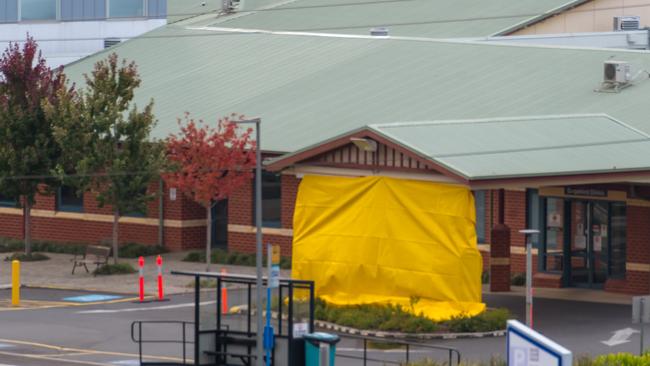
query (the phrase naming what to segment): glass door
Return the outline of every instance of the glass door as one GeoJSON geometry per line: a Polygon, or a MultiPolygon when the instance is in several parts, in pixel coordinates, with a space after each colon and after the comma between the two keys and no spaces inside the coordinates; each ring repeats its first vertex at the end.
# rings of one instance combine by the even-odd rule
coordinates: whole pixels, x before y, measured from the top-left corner
{"type": "Polygon", "coordinates": [[[572,286],[585,287],[589,287],[590,278],[589,245],[589,233],[587,229],[589,226],[589,220],[588,216],[589,212],[588,205],[585,201],[572,201],[570,204],[570,219],[571,225],[569,234],[570,236],[569,248],[570,258],[570,283],[572,286]]]}
{"type": "Polygon", "coordinates": [[[596,287],[601,288],[607,279],[608,275],[608,263],[609,241],[608,229],[609,221],[609,204],[606,202],[600,202],[596,201],[590,203],[591,213],[590,215],[591,219],[591,240],[590,257],[592,272],[591,287],[596,287]]]}
{"type": "Polygon", "coordinates": [[[609,205],[605,202],[598,202],[572,201],[570,207],[571,226],[570,231],[570,269],[568,274],[571,286],[593,288],[601,288],[606,280],[608,273],[608,233],[609,205]]]}

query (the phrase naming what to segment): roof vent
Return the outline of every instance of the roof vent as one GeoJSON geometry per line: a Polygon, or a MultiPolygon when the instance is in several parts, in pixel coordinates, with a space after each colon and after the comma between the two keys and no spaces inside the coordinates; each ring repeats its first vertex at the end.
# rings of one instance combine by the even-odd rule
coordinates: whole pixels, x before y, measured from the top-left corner
{"type": "Polygon", "coordinates": [[[384,36],[384,37],[389,35],[389,31],[387,27],[375,27],[370,30],[370,35],[373,36],[384,36]]]}
{"type": "Polygon", "coordinates": [[[105,49],[111,47],[120,43],[121,41],[121,39],[117,38],[107,38],[105,39],[104,40],[104,47],[105,49]]]}
{"type": "Polygon", "coordinates": [[[640,30],[640,16],[614,16],[613,31],[621,31],[640,30]]]}
{"type": "Polygon", "coordinates": [[[240,0],[222,0],[222,12],[228,14],[228,13],[232,13],[236,11],[240,4],[240,0]]]}

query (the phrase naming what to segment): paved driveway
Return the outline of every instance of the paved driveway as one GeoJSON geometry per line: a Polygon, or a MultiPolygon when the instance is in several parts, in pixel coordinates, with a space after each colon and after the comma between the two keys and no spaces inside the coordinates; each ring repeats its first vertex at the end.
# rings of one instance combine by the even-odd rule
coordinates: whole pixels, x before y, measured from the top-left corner
{"type": "MultiPolygon", "coordinates": [[[[102,365],[131,365],[137,358],[137,346],[130,341],[130,323],[135,320],[193,320],[193,295],[189,294],[170,295],[170,301],[161,303],[136,304],[129,300],[122,302],[101,302],[90,305],[78,305],[0,312],[0,364],[19,365],[48,365],[71,364],[102,365]]],[[[535,327],[545,335],[557,341],[577,354],[598,354],[612,352],[638,352],[638,334],[632,334],[629,342],[610,347],[602,343],[610,338],[615,331],[629,327],[639,329],[630,323],[631,306],[627,305],[606,304],[561,300],[537,299],[535,303],[535,327]]],[[[460,350],[464,359],[487,360],[492,355],[504,355],[505,338],[464,339],[437,341],[430,343],[455,347],[460,350]]],[[[524,317],[524,301],[522,297],[503,295],[486,295],[485,299],[490,307],[509,307],[520,320],[524,317]]],[[[24,296],[57,304],[64,299],[78,294],[73,291],[41,290],[29,290],[24,296]]],[[[145,350],[146,354],[168,360],[169,356],[176,359],[181,353],[179,347],[172,345],[156,345],[145,350]]],[[[362,347],[358,341],[344,338],[339,346],[343,354],[362,356],[362,347]]],[[[404,359],[400,350],[371,350],[371,357],[397,361],[404,359]]],[[[411,359],[427,357],[441,358],[447,355],[415,349],[411,359]]],[[[341,359],[339,365],[362,365],[359,361],[341,359]]],[[[231,305],[240,300],[234,292],[231,296],[231,305]]],[[[161,330],[161,336],[172,334],[172,330],[161,330]]],[[[0,298],[7,296],[6,290],[0,290],[0,298]]],[[[209,295],[205,295],[203,300],[210,301],[209,295]]],[[[206,304],[209,310],[214,304],[206,304]]]]}

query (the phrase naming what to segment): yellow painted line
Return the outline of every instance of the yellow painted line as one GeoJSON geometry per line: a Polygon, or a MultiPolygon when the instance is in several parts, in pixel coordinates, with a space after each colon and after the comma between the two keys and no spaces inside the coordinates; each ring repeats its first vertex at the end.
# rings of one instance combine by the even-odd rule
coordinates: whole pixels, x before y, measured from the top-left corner
{"type": "MultiPolygon", "coordinates": [[[[63,352],[72,352],[85,353],[89,355],[104,355],[139,358],[138,354],[106,351],[102,351],[87,349],[81,349],[59,346],[35,342],[6,339],[0,339],[0,343],[5,343],[30,346],[42,348],[56,350],[63,352]]],[[[182,362],[182,358],[162,356],[156,356],[144,355],[141,357],[148,359],[182,362]]],[[[193,361],[187,358],[187,362],[193,362],[193,361]]]]}
{"type": "MultiPolygon", "coordinates": [[[[73,307],[97,305],[111,304],[129,302],[134,302],[140,298],[138,297],[130,297],[126,298],[112,300],[83,303],[69,302],[38,300],[22,300],[21,303],[31,306],[10,307],[12,306],[0,307],[0,312],[5,311],[30,310],[43,309],[58,308],[73,307]]],[[[149,301],[155,299],[155,296],[146,296],[144,300],[149,301]]]]}
{"type": "Polygon", "coordinates": [[[133,296],[138,293],[108,291],[104,289],[87,288],[81,289],[78,287],[73,287],[53,285],[40,285],[35,286],[25,285],[25,287],[33,289],[37,289],[42,288],[42,289],[65,290],[72,291],[95,292],[109,292],[112,294],[129,296],[133,296]]]}

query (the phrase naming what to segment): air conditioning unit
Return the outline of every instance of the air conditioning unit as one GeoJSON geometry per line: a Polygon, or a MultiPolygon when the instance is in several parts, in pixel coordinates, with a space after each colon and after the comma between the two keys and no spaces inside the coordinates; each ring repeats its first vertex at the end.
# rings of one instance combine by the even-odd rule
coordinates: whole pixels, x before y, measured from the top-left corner
{"type": "Polygon", "coordinates": [[[614,16],[614,25],[613,27],[614,31],[621,31],[640,30],[640,16],[614,16]]]}
{"type": "Polygon", "coordinates": [[[625,84],[629,82],[631,77],[630,72],[630,64],[625,61],[619,61],[609,60],[604,62],[604,82],[606,83],[625,84]]]}

